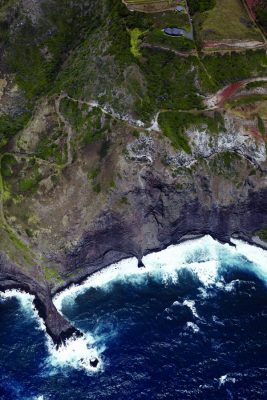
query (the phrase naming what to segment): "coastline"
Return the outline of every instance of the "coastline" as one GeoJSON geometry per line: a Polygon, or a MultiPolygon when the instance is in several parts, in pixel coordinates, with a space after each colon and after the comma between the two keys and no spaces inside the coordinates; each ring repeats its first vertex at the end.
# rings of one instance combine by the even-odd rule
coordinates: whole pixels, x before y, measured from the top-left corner
{"type": "Polygon", "coordinates": [[[80,331],[68,321],[62,311],[63,302],[65,298],[72,303],[78,294],[81,294],[92,288],[101,288],[108,291],[115,282],[130,282],[134,284],[141,285],[146,282],[147,277],[151,276],[163,282],[176,281],[178,271],[187,267],[199,280],[204,288],[225,283],[219,279],[219,267],[222,254],[229,255],[230,264],[233,256],[243,257],[259,268],[253,270],[257,277],[263,279],[267,285],[267,249],[256,245],[251,242],[242,240],[236,236],[228,242],[219,241],[210,235],[184,235],[178,243],[172,244],[159,251],[150,252],[142,258],[142,264],[145,268],[138,268],[139,262],[137,257],[124,258],[117,262],[106,266],[91,273],[78,283],[71,283],[53,296],[52,301],[58,315],[68,323],[71,328],[61,333],[60,341],[54,336],[45,322],[46,315],[42,303],[31,293],[17,285],[13,290],[9,287],[4,297],[21,297],[29,295],[31,297],[30,306],[39,325],[45,334],[50,361],[57,366],[70,365],[79,369],[85,369],[88,373],[100,371],[103,366],[101,355],[103,351],[93,334],[80,331]]]}
{"type": "Polygon", "coordinates": [[[172,241],[159,247],[155,247],[154,249],[148,251],[143,254],[142,258],[138,258],[137,256],[129,254],[129,256],[122,257],[110,264],[104,264],[100,267],[94,270],[86,271],[81,271],[81,273],[75,277],[65,282],[61,285],[52,289],[51,293],[53,298],[63,291],[67,289],[73,285],[78,286],[83,284],[89,277],[95,273],[100,271],[114,264],[133,257],[137,258],[139,267],[145,267],[141,259],[149,254],[156,253],[160,252],[168,248],[169,246],[178,245],[185,242],[190,242],[208,235],[218,242],[222,244],[228,244],[231,246],[235,247],[235,245],[230,238],[240,240],[248,244],[262,249],[267,251],[267,242],[266,244],[258,238],[254,236],[250,237],[243,233],[233,233],[229,239],[219,236],[217,237],[214,233],[206,232],[201,233],[189,233],[181,237],[177,240],[172,241]]]}
{"type": "Polygon", "coordinates": [[[83,336],[83,333],[73,326],[60,312],[54,305],[54,300],[68,290],[73,287],[78,291],[86,282],[93,275],[111,267],[125,260],[132,259],[136,259],[137,268],[146,267],[142,260],[148,255],[160,253],[172,246],[177,246],[184,243],[194,242],[195,240],[203,238],[208,235],[215,241],[221,244],[227,244],[232,247],[237,247],[231,240],[239,240],[250,246],[267,251],[267,243],[266,245],[256,237],[249,237],[242,233],[235,233],[227,240],[221,236],[217,237],[209,232],[202,232],[204,233],[189,234],[183,235],[177,240],[170,242],[145,253],[141,259],[132,255],[120,257],[114,262],[110,264],[102,264],[99,268],[82,271],[80,275],[74,278],[68,280],[63,284],[51,291],[51,300],[52,306],[56,311],[55,315],[59,315],[61,319],[65,321],[65,329],[60,328],[60,333],[57,335],[47,322],[47,309],[43,301],[37,293],[29,288],[29,286],[22,282],[18,283],[5,283],[0,281],[0,291],[5,292],[11,290],[18,290],[33,296],[33,305],[39,318],[43,321],[46,332],[52,340],[57,349],[61,346],[64,346],[69,339],[74,337],[78,338],[83,336]]]}

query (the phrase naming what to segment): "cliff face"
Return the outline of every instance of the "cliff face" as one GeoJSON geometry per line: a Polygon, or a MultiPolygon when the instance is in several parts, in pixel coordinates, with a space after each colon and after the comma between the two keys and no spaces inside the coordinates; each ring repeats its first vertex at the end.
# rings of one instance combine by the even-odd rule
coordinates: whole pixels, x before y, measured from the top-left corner
{"type": "Polygon", "coordinates": [[[0,289],[20,288],[36,295],[36,306],[54,342],[59,344],[73,333],[80,334],[57,311],[52,302],[52,294],[74,282],[79,282],[89,274],[123,258],[135,256],[140,260],[148,252],[159,250],[188,236],[208,233],[219,240],[228,242],[234,234],[250,241],[254,233],[267,227],[266,146],[266,55],[264,51],[203,55],[194,43],[183,42],[182,53],[177,43],[149,44],[158,15],[131,13],[119,1],[75,2],[44,0],[40,2],[22,0],[1,2],[0,24],[3,28],[0,46],[2,54],[0,88],[0,155],[1,159],[0,192],[1,196],[0,209],[0,289]]]}

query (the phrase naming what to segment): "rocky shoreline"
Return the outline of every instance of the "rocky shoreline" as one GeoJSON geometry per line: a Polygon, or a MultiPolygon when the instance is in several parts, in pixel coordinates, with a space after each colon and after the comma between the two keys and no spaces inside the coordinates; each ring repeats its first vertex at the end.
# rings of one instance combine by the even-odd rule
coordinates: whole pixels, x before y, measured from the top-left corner
{"type": "MultiPolygon", "coordinates": [[[[141,244],[137,237],[133,238],[133,221],[128,220],[128,228],[123,222],[107,226],[102,221],[110,222],[110,216],[107,215],[101,219],[102,223],[100,227],[87,235],[77,249],[66,257],[66,270],[76,269],[78,264],[82,267],[80,272],[74,277],[66,279],[63,284],[49,288],[47,283],[39,282],[32,277],[20,272],[17,266],[9,261],[3,254],[0,258],[0,290],[19,289],[35,296],[34,304],[40,317],[43,319],[47,332],[56,346],[63,345],[72,335],[81,336],[81,332],[70,324],[58,311],[53,303],[53,296],[61,291],[74,284],[79,285],[91,274],[107,266],[133,256],[139,260],[139,266],[142,266],[142,257],[149,253],[163,250],[170,245],[193,239],[208,234],[218,241],[231,244],[231,237],[240,239],[252,245],[261,247],[266,250],[267,246],[252,234],[256,231],[267,225],[267,189],[256,193],[244,204],[234,204],[231,209],[227,208],[215,209],[206,211],[197,204],[187,204],[187,208],[181,213],[175,223],[165,220],[164,228],[154,217],[154,225],[150,225],[150,231],[156,231],[157,240],[152,241],[147,237],[143,236],[144,240],[141,244]],[[96,244],[98,250],[91,259],[88,263],[88,248],[93,246],[91,240],[96,244]]],[[[162,218],[167,218],[166,210],[162,210],[162,218]]],[[[147,227],[144,222],[143,229],[147,227]]]]}

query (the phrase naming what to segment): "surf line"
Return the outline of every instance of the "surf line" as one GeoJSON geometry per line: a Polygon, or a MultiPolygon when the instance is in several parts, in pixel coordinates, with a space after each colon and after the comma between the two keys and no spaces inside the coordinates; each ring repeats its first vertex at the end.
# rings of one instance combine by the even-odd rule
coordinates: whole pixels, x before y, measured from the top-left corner
{"type": "Polygon", "coordinates": [[[26,313],[29,318],[34,318],[38,325],[38,328],[45,333],[46,344],[48,351],[48,361],[54,368],[69,367],[77,369],[83,369],[88,373],[99,371],[102,367],[102,361],[96,349],[93,347],[94,341],[92,336],[85,333],[80,337],[76,337],[75,334],[70,338],[68,339],[58,347],[54,343],[52,339],[47,332],[43,319],[39,315],[38,311],[34,305],[34,295],[28,293],[19,289],[8,289],[0,293],[0,300],[5,301],[15,297],[18,301],[24,313],[26,313]]]}
{"type": "MultiPolygon", "coordinates": [[[[92,274],[81,284],[73,284],[54,296],[53,302],[59,312],[63,315],[62,310],[65,301],[72,302],[77,296],[91,288],[100,288],[104,290],[111,290],[114,282],[119,281],[139,285],[144,284],[148,277],[152,276],[164,283],[177,281],[177,272],[184,268],[189,268],[198,278],[204,287],[215,284],[218,277],[218,269],[220,262],[221,252],[233,256],[243,257],[250,262],[250,266],[255,274],[267,284],[267,251],[257,246],[235,239],[231,239],[234,246],[223,244],[207,235],[193,239],[184,241],[179,244],[169,246],[164,250],[148,254],[142,258],[142,265],[146,268],[138,268],[140,261],[136,258],[128,258],[104,268],[92,274]]],[[[49,360],[53,366],[58,367],[68,366],[78,369],[83,369],[90,373],[103,369],[103,362],[101,358],[105,346],[98,347],[96,339],[91,334],[82,332],[82,337],[73,336],[57,349],[49,335],[46,336],[49,353],[49,360]]],[[[17,290],[8,290],[0,294],[0,298],[18,297],[23,307],[27,309],[31,308],[41,330],[46,331],[43,321],[39,316],[33,302],[34,296],[16,289],[17,290]]]]}
{"type": "MultiPolygon", "coordinates": [[[[77,295],[81,295],[91,288],[97,288],[107,291],[111,291],[115,282],[128,283],[135,285],[141,285],[145,283],[148,278],[152,276],[164,284],[169,282],[176,283],[178,278],[178,272],[185,267],[193,272],[205,288],[219,283],[219,269],[222,257],[227,257],[231,262],[231,257],[242,257],[249,261],[246,267],[267,283],[267,251],[240,240],[232,239],[232,245],[228,244],[223,244],[214,239],[208,235],[196,239],[188,240],[176,245],[172,245],[161,251],[148,254],[142,258],[142,265],[145,268],[138,268],[140,261],[136,258],[128,258],[106,267],[88,276],[82,284],[73,284],[54,296],[53,301],[58,311],[63,315],[63,311],[64,305],[70,305],[75,302],[77,295]]],[[[92,336],[89,343],[93,344],[95,340],[92,336]]]]}

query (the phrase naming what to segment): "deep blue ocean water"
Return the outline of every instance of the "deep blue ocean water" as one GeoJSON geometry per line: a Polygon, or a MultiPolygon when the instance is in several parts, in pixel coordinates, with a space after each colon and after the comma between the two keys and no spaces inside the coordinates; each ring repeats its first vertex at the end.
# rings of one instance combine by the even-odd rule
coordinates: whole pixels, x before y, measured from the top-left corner
{"type": "Polygon", "coordinates": [[[74,354],[69,355],[70,361],[63,362],[47,344],[47,338],[31,307],[31,300],[26,296],[0,298],[0,399],[4,400],[109,399],[206,399],[238,399],[258,400],[267,398],[267,290],[263,256],[263,266],[259,266],[244,256],[220,245],[214,244],[210,241],[193,246],[189,244],[177,252],[161,253],[160,259],[147,258],[148,269],[134,275],[132,266],[126,274],[121,273],[124,263],[109,275],[105,273],[79,291],[65,294],[60,301],[60,308],[64,315],[92,338],[101,360],[100,369],[93,373],[77,365],[75,345],[74,354]]]}

